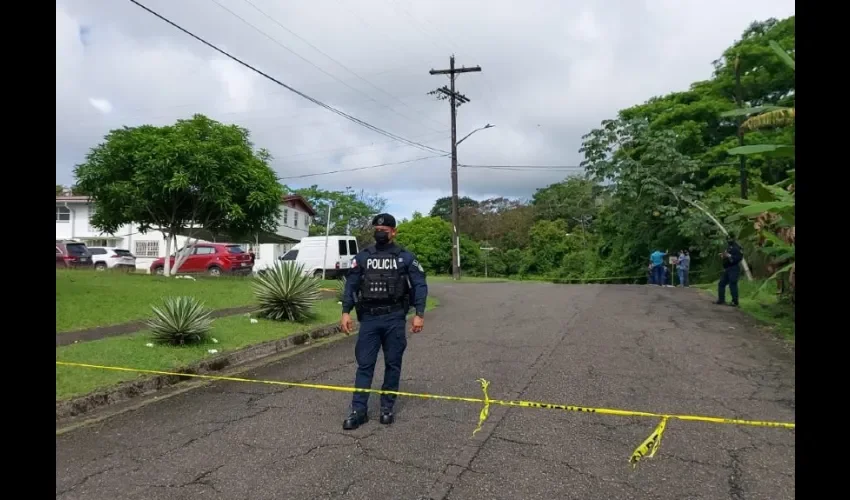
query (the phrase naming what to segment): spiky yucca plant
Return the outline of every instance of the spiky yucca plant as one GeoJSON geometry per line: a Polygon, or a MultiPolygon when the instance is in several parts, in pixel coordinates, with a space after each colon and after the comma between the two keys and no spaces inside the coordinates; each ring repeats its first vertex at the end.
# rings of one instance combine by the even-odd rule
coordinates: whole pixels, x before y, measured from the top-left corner
{"type": "Polygon", "coordinates": [[[169,297],[165,299],[162,307],[152,306],[154,318],[147,321],[147,325],[153,332],[153,339],[159,343],[175,345],[182,345],[200,343],[209,339],[213,321],[210,317],[211,311],[205,309],[203,305],[193,297],[169,297]]]}
{"type": "Polygon", "coordinates": [[[342,302],[344,297],[344,293],[347,279],[343,277],[336,282],[336,297],[337,301],[342,302]]]}
{"type": "Polygon", "coordinates": [[[255,295],[259,303],[258,315],[275,321],[302,321],[311,317],[313,306],[320,296],[320,280],[303,272],[303,264],[299,264],[293,261],[279,261],[262,275],[255,276],[253,286],[255,295]]]}

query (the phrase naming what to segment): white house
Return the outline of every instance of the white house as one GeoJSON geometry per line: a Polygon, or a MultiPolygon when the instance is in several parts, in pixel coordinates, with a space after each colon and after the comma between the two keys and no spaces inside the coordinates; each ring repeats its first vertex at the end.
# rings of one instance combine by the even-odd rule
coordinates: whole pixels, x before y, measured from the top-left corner
{"type": "MultiPolygon", "coordinates": [[[[89,246],[108,246],[130,250],[137,258],[136,265],[139,270],[148,270],[151,264],[156,258],[165,257],[165,237],[160,231],[149,231],[144,234],[140,233],[137,226],[133,224],[123,226],[114,234],[103,234],[90,225],[90,219],[95,207],[86,196],[63,195],[56,197],[56,239],[76,239],[84,242],[89,246]]],[[[281,214],[278,221],[277,230],[274,234],[258,234],[252,242],[229,242],[244,244],[246,251],[249,247],[254,250],[257,261],[266,260],[272,261],[282,255],[309,233],[309,226],[316,212],[302,196],[288,195],[281,200],[281,214]]],[[[188,239],[184,236],[177,236],[178,247],[182,247],[188,239]]],[[[214,241],[214,236],[204,235],[210,241],[214,241]]]]}

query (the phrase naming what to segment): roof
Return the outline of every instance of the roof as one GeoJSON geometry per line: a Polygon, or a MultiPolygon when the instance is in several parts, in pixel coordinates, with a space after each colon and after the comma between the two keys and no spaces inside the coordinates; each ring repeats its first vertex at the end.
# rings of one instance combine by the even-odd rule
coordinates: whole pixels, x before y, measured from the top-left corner
{"type": "MultiPolygon", "coordinates": [[[[285,195],[282,199],[282,203],[297,203],[301,205],[310,216],[315,216],[316,212],[305,198],[299,195],[285,195]]],[[[75,196],[56,196],[56,202],[59,203],[67,202],[76,203],[88,203],[91,199],[87,196],[75,196]]]]}
{"type": "Polygon", "coordinates": [[[89,196],[56,196],[56,202],[59,203],[65,202],[88,203],[89,201],[89,196]]]}
{"type": "Polygon", "coordinates": [[[291,202],[299,203],[306,209],[307,213],[311,216],[315,216],[316,214],[315,210],[311,206],[307,200],[303,197],[299,195],[285,195],[282,200],[284,203],[291,202]]]}

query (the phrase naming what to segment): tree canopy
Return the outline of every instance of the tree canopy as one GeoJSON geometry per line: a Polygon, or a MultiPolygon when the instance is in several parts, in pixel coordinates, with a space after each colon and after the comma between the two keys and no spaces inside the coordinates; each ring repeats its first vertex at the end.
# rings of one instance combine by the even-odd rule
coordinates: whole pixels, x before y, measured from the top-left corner
{"type": "Polygon", "coordinates": [[[255,152],[246,129],[233,125],[225,125],[198,114],[187,120],[179,120],[174,125],[127,127],[111,131],[102,143],[92,148],[86,156],[86,161],[75,168],[77,186],[91,197],[97,208],[92,218],[93,226],[106,233],[113,233],[124,224],[137,223],[140,231],[159,230],[166,234],[169,255],[171,238],[181,232],[203,228],[214,233],[222,233],[237,237],[264,231],[275,232],[283,190],[269,164],[270,154],[262,149],[255,152]]]}

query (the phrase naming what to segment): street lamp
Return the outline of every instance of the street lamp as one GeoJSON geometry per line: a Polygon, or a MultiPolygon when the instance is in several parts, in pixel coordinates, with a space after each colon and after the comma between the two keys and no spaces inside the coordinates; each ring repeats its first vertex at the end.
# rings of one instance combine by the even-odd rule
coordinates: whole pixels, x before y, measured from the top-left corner
{"type": "Polygon", "coordinates": [[[487,129],[495,127],[495,125],[489,124],[488,122],[488,124],[482,127],[475,129],[471,132],[455,143],[458,145],[466,139],[478,131],[487,129]]]}

